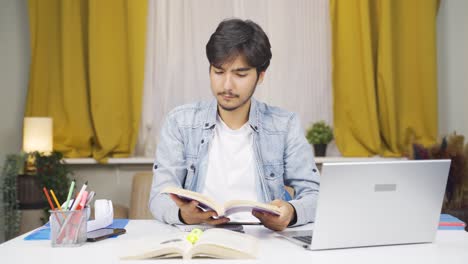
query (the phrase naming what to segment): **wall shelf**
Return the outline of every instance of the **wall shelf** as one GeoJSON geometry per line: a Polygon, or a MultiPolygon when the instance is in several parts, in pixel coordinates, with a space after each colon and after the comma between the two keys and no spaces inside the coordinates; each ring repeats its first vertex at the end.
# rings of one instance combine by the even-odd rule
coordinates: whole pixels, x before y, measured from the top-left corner
{"type": "Polygon", "coordinates": [[[110,158],[108,159],[108,163],[104,164],[98,163],[95,159],[91,158],[69,158],[65,159],[65,163],[72,165],[94,165],[92,164],[99,165],[149,165],[153,164],[154,160],[154,158],[144,157],[131,157],[127,158],[110,158]]]}

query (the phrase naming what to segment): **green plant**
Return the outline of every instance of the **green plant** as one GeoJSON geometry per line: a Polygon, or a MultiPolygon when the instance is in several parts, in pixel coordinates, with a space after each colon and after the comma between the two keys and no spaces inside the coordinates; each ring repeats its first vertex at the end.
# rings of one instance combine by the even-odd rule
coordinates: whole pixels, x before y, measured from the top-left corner
{"type": "MultiPolygon", "coordinates": [[[[0,188],[2,195],[2,202],[1,204],[3,225],[1,225],[6,239],[10,239],[18,235],[21,217],[21,212],[19,209],[19,205],[17,189],[17,176],[23,173],[26,155],[22,154],[12,154],[7,156],[1,175],[0,188]]],[[[32,177],[37,177],[39,181],[40,187],[45,187],[53,190],[59,201],[65,201],[70,183],[70,180],[68,176],[71,172],[67,165],[63,161],[63,155],[59,152],[53,152],[49,155],[37,152],[26,154],[33,156],[34,164],[36,171],[32,177]]],[[[44,210],[44,217],[40,219],[44,222],[49,218],[48,206],[44,210]]]]}
{"type": "MultiPolygon", "coordinates": [[[[63,154],[59,152],[54,151],[49,156],[43,153],[35,152],[31,154],[34,155],[36,173],[36,177],[38,177],[41,187],[45,187],[50,190],[51,189],[53,190],[58,200],[62,202],[66,200],[70,183],[70,179],[68,176],[72,173],[68,166],[64,163],[63,158],[63,154]]],[[[47,206],[44,210],[45,214],[45,218],[41,219],[45,222],[48,218],[49,214],[47,206]]]]}
{"type": "Polygon", "coordinates": [[[17,175],[22,173],[24,168],[24,155],[11,154],[7,156],[3,167],[1,176],[0,187],[2,194],[2,201],[1,205],[3,222],[2,229],[4,233],[6,240],[10,239],[18,235],[21,217],[21,212],[19,209],[19,202],[17,198],[17,187],[16,183],[17,175]]]}
{"type": "Polygon", "coordinates": [[[443,138],[441,142],[427,148],[419,144],[413,144],[413,152],[411,158],[419,160],[426,159],[450,159],[451,161],[450,167],[443,204],[442,211],[447,212],[450,210],[459,210],[468,207],[468,142],[464,147],[464,136],[455,133],[443,138]]]}
{"type": "Polygon", "coordinates": [[[314,145],[317,144],[327,144],[331,142],[333,138],[333,133],[332,128],[325,123],[325,121],[320,121],[312,124],[307,130],[306,137],[309,143],[314,145]]]}

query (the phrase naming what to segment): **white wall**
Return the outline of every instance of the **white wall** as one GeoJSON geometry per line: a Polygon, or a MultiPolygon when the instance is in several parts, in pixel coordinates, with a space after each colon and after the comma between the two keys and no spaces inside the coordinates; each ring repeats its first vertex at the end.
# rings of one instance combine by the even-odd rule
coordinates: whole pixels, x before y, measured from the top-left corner
{"type": "MultiPolygon", "coordinates": [[[[9,153],[17,153],[21,149],[22,135],[22,120],[28,82],[28,76],[30,59],[29,38],[29,30],[27,8],[27,0],[1,0],[0,3],[0,167],[3,167],[5,156],[9,153]]],[[[0,242],[3,241],[3,232],[0,232],[0,242]]]]}
{"type": "Polygon", "coordinates": [[[465,135],[465,142],[468,141],[468,26],[468,17],[466,13],[468,9],[468,1],[464,0],[443,0],[439,10],[437,27],[438,63],[439,112],[439,134],[443,135],[454,132],[465,135]]]}
{"type": "Polygon", "coordinates": [[[88,181],[88,189],[96,192],[96,199],[111,199],[114,203],[128,208],[130,201],[130,192],[132,184],[132,180],[135,173],[140,172],[148,172],[152,171],[152,164],[136,165],[127,164],[123,165],[117,165],[113,164],[105,165],[99,165],[96,164],[92,165],[71,165],[71,169],[75,172],[72,178],[76,179],[78,188],[80,188],[84,182],[88,181]]]}
{"type": "Polygon", "coordinates": [[[14,0],[2,0],[0,3],[0,121],[0,161],[3,163],[4,158],[7,153],[17,153],[21,148],[22,136],[21,132],[23,115],[27,89],[30,58],[29,37],[29,30],[27,8],[27,0],[22,0],[18,1],[14,0]]]}

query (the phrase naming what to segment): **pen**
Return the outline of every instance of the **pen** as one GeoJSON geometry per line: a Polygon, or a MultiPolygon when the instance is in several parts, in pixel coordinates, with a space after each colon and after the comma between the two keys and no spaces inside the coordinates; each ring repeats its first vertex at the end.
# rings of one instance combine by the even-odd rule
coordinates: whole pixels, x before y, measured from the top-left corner
{"type": "MultiPolygon", "coordinates": [[[[62,212],[62,208],[53,190],[51,189],[50,188],[50,192],[52,196],[52,197],[54,200],[56,204],[58,209],[62,212]]],[[[63,219],[65,220],[66,216],[67,215],[63,214],[63,211],[62,214],[61,213],[63,219]]]]}
{"type": "Polygon", "coordinates": [[[93,191],[91,191],[88,195],[86,203],[86,207],[87,206],[90,204],[93,199],[95,195],[95,192],[93,191]]]}
{"type": "Polygon", "coordinates": [[[88,181],[86,181],[83,185],[80,191],[77,196],[74,200],[72,206],[70,210],[75,210],[78,206],[81,200],[82,195],[85,190],[87,187],[88,181]]]}
{"type": "Polygon", "coordinates": [[[61,210],[62,210],[60,203],[59,203],[53,190],[51,189],[50,188],[50,192],[52,196],[52,197],[54,200],[56,204],[58,209],[61,210]]]}
{"type": "Polygon", "coordinates": [[[71,183],[68,194],[64,207],[65,207],[65,210],[68,210],[68,207],[70,199],[74,189],[75,184],[75,180],[74,179],[71,183]]]}
{"type": "MultiPolygon", "coordinates": [[[[80,191],[74,200],[71,206],[70,211],[76,210],[80,203],[83,195],[83,193],[87,187],[88,181],[86,181],[83,185],[80,191]]],[[[73,215],[69,215],[64,222],[59,231],[57,238],[58,241],[62,241],[63,237],[64,239],[65,234],[64,230],[67,225],[73,217],[73,215]]]]}
{"type": "Polygon", "coordinates": [[[75,198],[71,200],[70,204],[67,209],[67,210],[71,210],[71,209],[73,206],[77,196],[75,196],[75,198]]]}
{"type": "Polygon", "coordinates": [[[51,200],[46,188],[44,187],[43,186],[43,191],[51,208],[53,210],[55,210],[55,208],[51,200]]]}
{"type": "MultiPolygon", "coordinates": [[[[81,201],[80,200],[78,207],[77,206],[76,210],[81,210],[81,214],[84,214],[86,217],[87,212],[84,210],[83,210],[88,196],[88,192],[87,191],[83,191],[81,201]]],[[[78,227],[75,230],[75,236],[73,240],[74,241],[78,240],[78,236],[82,223],[79,218],[81,218],[77,216],[81,216],[80,214],[76,216],[75,215],[74,223],[76,227],[76,223],[78,223],[78,227]]]]}
{"type": "Polygon", "coordinates": [[[79,203],[79,204],[76,209],[77,210],[81,210],[85,207],[88,194],[88,192],[87,191],[83,191],[82,197],[80,202],[79,203]]]}
{"type": "MultiPolygon", "coordinates": [[[[43,186],[43,191],[51,208],[53,210],[55,210],[55,208],[51,200],[46,188],[44,187],[43,186]]],[[[56,219],[61,226],[61,222],[57,215],[58,214],[54,214],[56,218],[56,219]]]]}

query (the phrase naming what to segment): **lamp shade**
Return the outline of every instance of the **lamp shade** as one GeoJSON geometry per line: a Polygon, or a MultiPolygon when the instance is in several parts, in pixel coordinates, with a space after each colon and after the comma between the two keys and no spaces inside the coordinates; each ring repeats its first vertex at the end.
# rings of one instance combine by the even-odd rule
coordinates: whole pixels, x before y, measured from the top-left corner
{"type": "Polygon", "coordinates": [[[52,118],[48,117],[24,117],[23,138],[23,152],[32,152],[36,151],[41,152],[48,153],[52,152],[53,148],[53,122],[52,118]]]}

